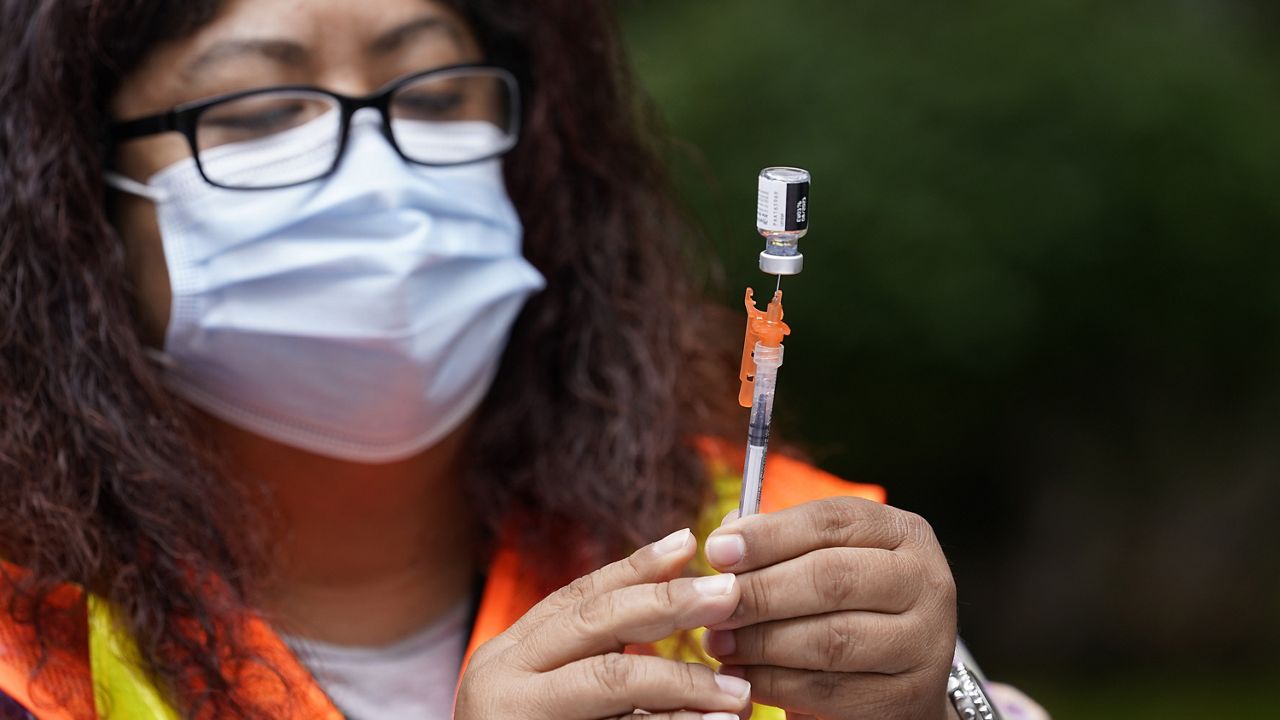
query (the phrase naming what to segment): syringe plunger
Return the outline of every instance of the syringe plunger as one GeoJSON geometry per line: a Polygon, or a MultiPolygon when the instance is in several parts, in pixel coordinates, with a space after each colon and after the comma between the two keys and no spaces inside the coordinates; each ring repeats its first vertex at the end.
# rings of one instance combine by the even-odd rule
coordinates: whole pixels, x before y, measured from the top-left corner
{"type": "Polygon", "coordinates": [[[770,167],[760,172],[758,183],[757,228],[766,241],[765,249],[760,255],[759,266],[762,271],[776,275],[794,275],[802,271],[803,257],[798,248],[798,240],[807,233],[808,201],[811,175],[806,170],[790,167],[770,167]]]}

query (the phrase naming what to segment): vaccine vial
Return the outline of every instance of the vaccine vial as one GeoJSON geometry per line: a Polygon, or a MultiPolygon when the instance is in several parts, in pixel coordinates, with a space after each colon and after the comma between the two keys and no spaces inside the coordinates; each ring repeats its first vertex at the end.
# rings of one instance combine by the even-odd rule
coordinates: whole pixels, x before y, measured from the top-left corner
{"type": "Polygon", "coordinates": [[[775,275],[794,275],[802,271],[803,257],[798,248],[799,239],[807,233],[810,174],[806,170],[790,167],[771,167],[760,171],[758,182],[757,230],[765,239],[765,249],[760,255],[759,266],[762,271],[775,275]]]}

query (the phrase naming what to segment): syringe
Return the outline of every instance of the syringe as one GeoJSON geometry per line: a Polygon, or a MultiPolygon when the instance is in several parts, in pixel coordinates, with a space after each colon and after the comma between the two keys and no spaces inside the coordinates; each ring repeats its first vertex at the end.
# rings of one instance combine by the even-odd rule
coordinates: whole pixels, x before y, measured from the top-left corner
{"type": "MultiPolygon", "coordinates": [[[[748,317],[740,376],[739,404],[751,408],[738,516],[745,517],[759,512],[778,369],[783,359],[782,339],[791,333],[783,318],[781,276],[799,274],[804,262],[797,243],[807,232],[807,217],[810,176],[807,171],[795,168],[776,167],[763,170],[759,177],[757,229],[766,239],[765,249],[759,256],[760,270],[778,277],[773,297],[763,313],[755,306],[752,288],[747,288],[744,300],[748,317]]],[[[963,644],[958,641],[947,688],[948,696],[960,717],[977,720],[1001,720],[1001,713],[990,700],[985,688],[986,682],[963,644]]]]}
{"type": "Polygon", "coordinates": [[[747,288],[744,301],[748,315],[740,374],[739,404],[750,409],[748,437],[739,507],[740,518],[759,512],[778,369],[783,359],[782,339],[791,332],[783,318],[781,276],[798,274],[802,268],[803,258],[797,243],[807,232],[808,201],[810,176],[807,171],[787,166],[763,169],[758,180],[757,229],[767,242],[759,258],[759,268],[778,277],[775,292],[765,312],[755,306],[752,288],[747,288]]]}

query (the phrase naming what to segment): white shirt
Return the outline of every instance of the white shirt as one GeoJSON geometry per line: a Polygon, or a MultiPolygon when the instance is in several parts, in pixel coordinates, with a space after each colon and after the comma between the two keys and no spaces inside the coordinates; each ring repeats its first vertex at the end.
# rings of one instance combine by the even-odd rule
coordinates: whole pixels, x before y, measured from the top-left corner
{"type": "Polygon", "coordinates": [[[470,602],[460,604],[431,625],[407,638],[384,647],[358,647],[337,645],[286,635],[285,641],[342,713],[350,720],[451,720],[454,695],[469,632],[470,602]]]}

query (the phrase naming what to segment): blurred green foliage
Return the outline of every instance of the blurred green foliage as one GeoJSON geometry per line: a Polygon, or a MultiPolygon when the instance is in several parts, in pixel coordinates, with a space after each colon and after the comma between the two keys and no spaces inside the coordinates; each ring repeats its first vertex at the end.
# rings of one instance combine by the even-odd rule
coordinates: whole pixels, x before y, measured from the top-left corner
{"type": "Polygon", "coordinates": [[[1229,720],[1271,720],[1277,716],[1274,682],[1256,673],[1245,676],[1230,677],[1195,675],[1173,675],[1157,678],[1139,673],[1113,677],[1076,677],[1059,675],[1044,682],[1026,681],[1021,688],[1051,711],[1055,720],[1205,720],[1209,718],[1229,720]]]}
{"type": "Polygon", "coordinates": [[[1070,0],[877,2],[860,0],[634,0],[623,4],[625,28],[642,81],[677,142],[670,151],[680,190],[725,267],[724,302],[739,308],[742,286],[772,284],[755,269],[754,186],[758,169],[776,163],[806,167],[814,177],[805,273],[782,282],[793,335],[779,381],[779,428],[835,473],[888,485],[892,502],[927,515],[947,547],[960,585],[962,630],[996,675],[1028,679],[1065,673],[1175,669],[1280,680],[1272,652],[1280,633],[1280,262],[1280,11],[1274,3],[1224,0],[1070,0]]]}

